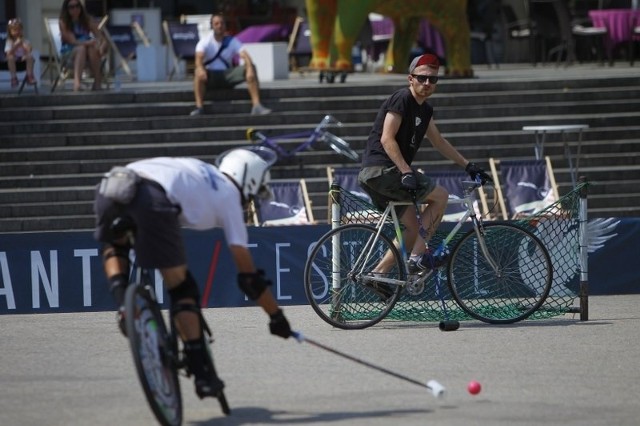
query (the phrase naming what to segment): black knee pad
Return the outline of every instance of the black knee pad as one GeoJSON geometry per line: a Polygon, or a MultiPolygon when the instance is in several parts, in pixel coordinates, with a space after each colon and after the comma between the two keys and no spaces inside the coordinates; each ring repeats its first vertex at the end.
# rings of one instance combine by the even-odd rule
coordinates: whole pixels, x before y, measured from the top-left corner
{"type": "Polygon", "coordinates": [[[167,290],[171,300],[171,309],[172,311],[179,306],[177,302],[184,299],[189,298],[196,300],[196,306],[199,306],[199,295],[199,289],[195,280],[188,270],[184,281],[174,288],[167,290]]]}

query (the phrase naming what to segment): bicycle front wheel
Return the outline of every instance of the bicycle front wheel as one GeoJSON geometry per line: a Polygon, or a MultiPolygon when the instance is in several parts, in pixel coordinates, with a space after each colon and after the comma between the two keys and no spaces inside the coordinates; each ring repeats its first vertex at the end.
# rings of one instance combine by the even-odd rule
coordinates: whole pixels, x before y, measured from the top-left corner
{"type": "Polygon", "coordinates": [[[306,262],[304,276],[305,293],[310,304],[316,313],[325,321],[333,326],[344,329],[361,329],[374,325],[387,316],[399,298],[405,279],[405,270],[403,261],[391,239],[382,234],[376,237],[377,230],[371,226],[360,224],[348,224],[332,230],[323,236],[313,248],[306,262]],[[388,272],[374,275],[370,272],[384,259],[388,267],[388,272]]]}
{"type": "Polygon", "coordinates": [[[358,161],[359,157],[358,153],[352,149],[348,143],[341,138],[328,132],[324,134],[324,140],[335,152],[348,158],[354,161],[358,161]]]}
{"type": "Polygon", "coordinates": [[[157,420],[164,426],[173,426],[180,425],[182,421],[182,401],[176,365],[176,355],[171,342],[171,338],[158,305],[151,298],[147,290],[142,285],[130,284],[125,295],[125,312],[127,333],[136,370],[147,400],[157,420]]]}
{"type": "Polygon", "coordinates": [[[499,324],[513,323],[527,318],[543,304],[551,288],[553,271],[549,254],[541,241],[530,232],[509,223],[484,224],[484,230],[480,237],[474,229],[463,236],[452,252],[449,267],[449,284],[452,295],[461,308],[471,316],[486,323],[499,324]]]}

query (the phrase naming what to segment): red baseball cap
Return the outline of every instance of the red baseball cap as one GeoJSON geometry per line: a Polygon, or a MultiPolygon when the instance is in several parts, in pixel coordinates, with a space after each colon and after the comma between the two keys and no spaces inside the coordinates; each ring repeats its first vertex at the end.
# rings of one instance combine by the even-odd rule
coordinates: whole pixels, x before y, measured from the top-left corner
{"type": "Polygon", "coordinates": [[[426,65],[432,68],[439,68],[440,64],[439,65],[439,60],[437,56],[432,54],[424,54],[413,59],[409,67],[409,74],[413,73],[414,69],[419,66],[426,65]]]}

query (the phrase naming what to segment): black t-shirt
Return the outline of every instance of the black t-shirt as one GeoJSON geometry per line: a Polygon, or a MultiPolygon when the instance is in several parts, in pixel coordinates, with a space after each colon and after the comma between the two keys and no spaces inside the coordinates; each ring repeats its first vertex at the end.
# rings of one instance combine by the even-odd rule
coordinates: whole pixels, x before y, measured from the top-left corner
{"type": "Polygon", "coordinates": [[[377,166],[395,166],[386,153],[381,143],[383,125],[387,112],[393,112],[399,114],[402,118],[402,122],[395,136],[404,159],[410,165],[423,140],[433,113],[433,108],[426,102],[419,106],[408,87],[394,92],[389,98],[384,101],[379,110],[370,133],[365,150],[363,154],[362,167],[377,166]]]}

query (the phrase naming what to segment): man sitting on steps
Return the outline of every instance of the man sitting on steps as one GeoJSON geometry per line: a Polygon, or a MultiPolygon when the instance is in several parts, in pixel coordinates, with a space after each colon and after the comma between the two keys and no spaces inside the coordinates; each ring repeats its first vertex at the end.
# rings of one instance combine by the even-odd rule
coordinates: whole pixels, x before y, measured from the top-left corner
{"type": "Polygon", "coordinates": [[[232,36],[225,35],[226,28],[223,16],[215,13],[211,18],[212,33],[197,43],[195,56],[194,92],[196,109],[191,112],[191,116],[204,114],[203,101],[207,89],[232,88],[246,80],[252,104],[251,115],[262,115],[269,114],[271,110],[263,106],[260,101],[259,86],[256,69],[249,54],[238,39],[232,36]],[[243,61],[243,65],[233,66],[233,58],[238,54],[243,61]]]}

